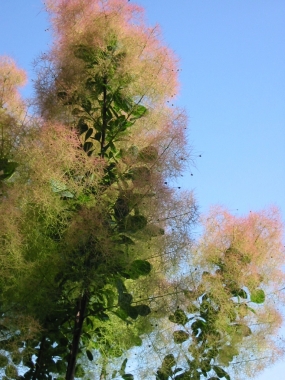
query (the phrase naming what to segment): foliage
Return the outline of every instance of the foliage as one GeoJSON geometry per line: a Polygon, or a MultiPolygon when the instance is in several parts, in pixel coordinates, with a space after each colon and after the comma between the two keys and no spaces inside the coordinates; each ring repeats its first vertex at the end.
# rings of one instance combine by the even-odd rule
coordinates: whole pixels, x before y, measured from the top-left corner
{"type": "Polygon", "coordinates": [[[35,103],[38,114],[25,119],[25,105],[20,99],[16,88],[23,83],[24,75],[11,60],[3,57],[0,67],[0,83],[2,87],[0,178],[2,191],[0,201],[0,364],[7,378],[16,378],[18,369],[22,367],[21,379],[37,379],[112,378],[133,379],[136,375],[142,378],[172,379],[229,378],[227,367],[248,346],[269,349],[259,341],[261,334],[268,334],[267,343],[274,344],[273,334],[279,322],[275,309],[267,295],[284,276],[278,269],[283,263],[281,240],[281,225],[277,210],[261,213],[253,213],[247,218],[235,218],[224,210],[216,209],[205,218],[205,233],[195,247],[189,235],[197,217],[197,207],[191,193],[175,191],[168,183],[176,179],[191,159],[186,148],[186,119],[183,111],[167,105],[167,100],[177,93],[177,62],[172,52],[161,44],[157,27],[145,27],[141,9],[125,0],[51,0],[46,3],[54,33],[54,41],[51,50],[38,59],[35,103]],[[127,370],[128,355],[144,352],[145,363],[140,372],[127,370]]]}
{"type": "MultiPolygon", "coordinates": [[[[283,264],[282,225],[280,216],[276,207],[259,213],[251,213],[246,217],[234,217],[224,209],[215,207],[203,219],[205,230],[195,248],[194,261],[197,270],[193,273],[191,290],[187,288],[181,289],[184,297],[180,296],[180,307],[169,317],[169,321],[176,325],[173,332],[173,340],[175,344],[182,345],[181,351],[173,345],[172,356],[176,353],[177,359],[168,367],[163,363],[156,375],[156,379],[208,378],[212,376],[229,379],[229,373],[224,367],[231,367],[230,372],[235,373],[234,368],[235,362],[239,363],[238,372],[245,363],[247,372],[253,374],[257,367],[254,361],[261,357],[264,366],[267,358],[271,360],[280,353],[280,346],[275,334],[282,320],[275,303],[278,299],[274,295],[277,286],[284,282],[284,274],[279,269],[283,264]],[[265,322],[264,315],[268,315],[265,322]],[[266,293],[271,295],[267,298],[266,293]],[[246,359],[242,360],[243,355],[246,359]]],[[[165,339],[169,341],[168,331],[164,330],[165,339]]],[[[185,278],[185,285],[188,281],[189,272],[185,278]]]]}

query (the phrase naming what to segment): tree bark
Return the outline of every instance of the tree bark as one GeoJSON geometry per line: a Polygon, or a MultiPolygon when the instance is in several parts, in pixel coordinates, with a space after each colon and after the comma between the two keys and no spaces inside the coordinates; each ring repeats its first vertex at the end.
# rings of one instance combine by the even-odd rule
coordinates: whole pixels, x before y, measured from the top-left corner
{"type": "Polygon", "coordinates": [[[68,364],[66,375],[66,380],[74,380],[75,374],[76,361],[77,357],[82,330],[83,324],[85,317],[88,299],[87,298],[87,292],[85,291],[83,295],[79,300],[78,303],[77,312],[75,320],[73,337],[68,364]]]}
{"type": "Polygon", "coordinates": [[[43,337],[41,341],[40,346],[38,357],[35,366],[35,370],[34,374],[32,378],[32,380],[36,380],[40,378],[42,366],[42,361],[44,357],[45,344],[46,338],[47,337],[43,337]]]}

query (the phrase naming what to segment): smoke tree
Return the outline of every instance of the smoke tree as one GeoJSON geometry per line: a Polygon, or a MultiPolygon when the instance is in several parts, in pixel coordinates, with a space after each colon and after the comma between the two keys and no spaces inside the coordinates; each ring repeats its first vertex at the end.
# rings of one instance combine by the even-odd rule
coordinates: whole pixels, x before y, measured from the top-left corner
{"type": "MultiPolygon", "coordinates": [[[[69,379],[84,376],[79,361],[85,355],[91,362],[96,352],[101,355],[102,377],[107,357],[122,356],[123,351],[141,343],[141,335],[150,325],[140,321],[151,312],[150,307],[132,295],[132,282],[148,275],[154,265],[150,256],[162,257],[169,235],[166,231],[170,211],[168,205],[172,198],[177,207],[172,212],[185,215],[179,220],[191,225],[197,213],[191,193],[176,203],[173,191],[164,182],[178,176],[187,158],[184,135],[186,119],[182,111],[165,106],[166,102],[176,91],[176,64],[172,53],[162,45],[157,37],[157,28],[149,29],[142,24],[140,9],[123,1],[105,2],[53,1],[48,4],[55,33],[55,40],[52,50],[40,59],[36,103],[41,116],[34,119],[34,125],[28,125],[29,135],[18,144],[14,155],[18,168],[7,187],[1,203],[1,235],[3,239],[2,254],[7,258],[3,264],[5,275],[2,293],[2,308],[4,336],[2,342],[3,354],[9,353],[5,361],[7,378],[17,371],[14,365],[22,361],[28,369],[23,378],[30,379],[50,378],[57,373],[69,379]],[[13,231],[6,221],[8,214],[13,223],[13,231]],[[24,330],[29,330],[31,336],[25,337],[24,330]]],[[[180,245],[189,240],[184,228],[170,239],[180,245]]],[[[156,283],[162,275],[158,273],[156,283]]]]}
{"type": "Polygon", "coordinates": [[[187,269],[177,288],[177,305],[164,328],[162,341],[170,342],[170,331],[174,343],[171,351],[154,342],[159,354],[168,352],[157,372],[157,379],[173,378],[178,379],[224,378],[229,379],[231,373],[236,379],[242,375],[253,376],[260,370],[275,361],[284,351],[284,344],[277,335],[282,319],[280,307],[282,303],[279,292],[284,282],[284,274],[281,269],[284,264],[284,249],[282,243],[283,228],[279,212],[275,207],[261,212],[252,212],[246,217],[233,216],[226,210],[220,207],[214,207],[203,218],[204,232],[189,256],[187,269]]]}
{"type": "Polygon", "coordinates": [[[221,209],[214,209],[205,219],[205,233],[195,246],[191,239],[191,230],[197,218],[197,208],[191,192],[181,192],[172,185],[192,159],[185,138],[187,120],[183,111],[173,106],[172,100],[178,91],[177,74],[177,61],[173,53],[161,43],[159,27],[150,28],[145,25],[141,8],[125,0],[49,0],[45,4],[50,17],[54,38],[52,48],[38,59],[34,117],[25,118],[25,106],[18,96],[17,87],[24,81],[24,75],[8,57],[1,60],[0,71],[1,97],[0,216],[1,281],[0,316],[0,365],[8,379],[18,378],[27,379],[121,378],[125,379],[140,378],[172,379],[229,378],[227,367],[249,350],[258,358],[258,351],[273,349],[277,356],[279,351],[273,335],[281,319],[268,294],[274,292],[284,276],[278,269],[283,263],[281,236],[282,226],[276,211],[252,214],[247,218],[237,218],[221,209]],[[145,358],[143,367],[127,371],[127,359],[135,358],[140,352],[145,358]]]}

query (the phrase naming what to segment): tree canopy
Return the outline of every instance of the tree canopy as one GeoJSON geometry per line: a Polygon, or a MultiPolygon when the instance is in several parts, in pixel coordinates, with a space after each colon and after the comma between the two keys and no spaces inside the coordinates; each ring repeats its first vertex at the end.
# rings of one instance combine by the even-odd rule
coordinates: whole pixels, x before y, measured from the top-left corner
{"type": "Polygon", "coordinates": [[[175,182],[193,160],[186,138],[187,119],[185,112],[172,104],[178,89],[176,56],[161,41],[159,27],[146,27],[141,8],[125,0],[49,0],[45,4],[50,17],[54,40],[51,49],[38,57],[33,114],[19,95],[17,88],[25,82],[25,75],[10,58],[2,57],[0,64],[1,105],[0,124],[0,366],[3,370],[3,379],[135,379],[229,379],[237,366],[251,374],[283,353],[276,332],[282,321],[277,305],[280,284],[284,283],[283,265],[282,224],[278,210],[273,208],[238,218],[222,208],[215,207],[201,220],[204,230],[199,241],[193,242],[192,231],[198,219],[197,205],[192,193],[178,189],[175,182]],[[145,360],[136,361],[139,355],[145,360]]]}

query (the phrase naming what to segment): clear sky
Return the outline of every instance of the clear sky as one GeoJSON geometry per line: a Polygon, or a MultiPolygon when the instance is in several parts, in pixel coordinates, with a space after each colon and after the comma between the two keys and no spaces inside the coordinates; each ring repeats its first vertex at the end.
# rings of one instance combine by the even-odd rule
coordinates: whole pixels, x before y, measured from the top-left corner
{"type": "MultiPolygon", "coordinates": [[[[184,176],[183,187],[194,189],[201,211],[205,212],[211,204],[222,204],[229,208],[231,212],[241,214],[264,208],[271,204],[279,206],[285,220],[285,171],[284,167],[285,155],[285,0],[137,0],[136,2],[145,7],[148,22],[152,24],[157,23],[161,25],[165,42],[173,49],[180,59],[181,75],[180,74],[181,92],[177,101],[180,106],[185,108],[189,117],[189,140],[196,153],[196,168],[192,167],[192,173],[184,176]]],[[[0,0],[0,54],[11,55],[32,77],[32,61],[41,52],[45,51],[50,40],[46,17],[40,0],[0,0]]],[[[280,363],[257,378],[259,380],[284,380],[285,364],[280,363]]],[[[32,82],[23,93],[30,94],[32,82]]]]}

